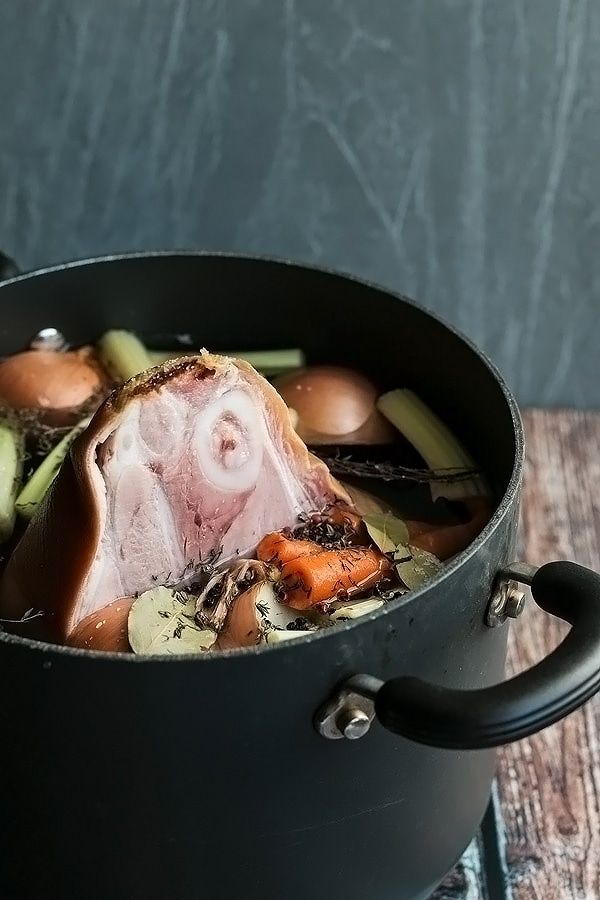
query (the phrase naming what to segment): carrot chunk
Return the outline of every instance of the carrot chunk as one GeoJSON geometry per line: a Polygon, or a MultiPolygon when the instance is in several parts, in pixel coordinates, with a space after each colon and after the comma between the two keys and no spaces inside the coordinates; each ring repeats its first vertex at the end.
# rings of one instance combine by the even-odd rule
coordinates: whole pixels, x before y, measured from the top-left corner
{"type": "Polygon", "coordinates": [[[265,562],[274,562],[281,565],[300,557],[320,552],[321,548],[317,543],[307,540],[300,540],[288,537],[280,532],[273,532],[266,535],[259,544],[257,550],[258,558],[265,562]]]}
{"type": "Polygon", "coordinates": [[[353,547],[340,550],[323,550],[309,555],[297,556],[284,564],[282,568],[283,601],[294,609],[306,609],[318,604],[330,602],[341,597],[348,597],[373,586],[392,570],[391,562],[376,549],[363,547],[353,547]]]}

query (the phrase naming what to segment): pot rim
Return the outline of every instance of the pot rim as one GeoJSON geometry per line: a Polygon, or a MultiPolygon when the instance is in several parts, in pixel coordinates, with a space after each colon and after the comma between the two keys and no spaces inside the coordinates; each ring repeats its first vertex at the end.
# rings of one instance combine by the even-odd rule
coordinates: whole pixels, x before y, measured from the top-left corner
{"type": "MultiPolygon", "coordinates": [[[[109,254],[75,260],[31,270],[0,282],[0,288],[55,272],[74,269],[94,264],[157,258],[180,257],[228,259],[271,264],[292,269],[317,272],[375,290],[416,309],[435,321],[464,343],[493,376],[504,398],[512,420],[514,443],[514,456],[511,475],[505,491],[493,515],[477,538],[463,551],[444,565],[441,573],[421,587],[413,590],[375,612],[355,620],[338,623],[334,628],[322,629],[277,645],[266,645],[260,648],[259,653],[285,652],[318,641],[326,641],[342,633],[348,634],[372,621],[394,613],[397,609],[419,601],[427,592],[440,586],[449,578],[488,541],[507,514],[521,482],[524,457],[524,439],[522,422],[517,402],[499,370],[487,355],[465,334],[442,317],[401,293],[370,280],[339,269],[305,263],[285,257],[225,251],[183,249],[179,250],[156,250],[109,254]]],[[[54,655],[137,665],[150,663],[179,664],[192,661],[207,664],[223,658],[253,656],[258,652],[256,647],[240,648],[225,650],[214,656],[209,653],[173,655],[155,655],[88,650],[40,641],[0,631],[0,644],[19,645],[45,655],[54,655]]]]}

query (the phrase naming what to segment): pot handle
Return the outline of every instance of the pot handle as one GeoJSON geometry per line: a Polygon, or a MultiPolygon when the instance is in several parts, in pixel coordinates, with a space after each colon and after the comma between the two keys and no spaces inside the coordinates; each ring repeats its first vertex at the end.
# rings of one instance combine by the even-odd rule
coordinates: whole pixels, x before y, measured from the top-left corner
{"type": "Polygon", "coordinates": [[[21,272],[15,262],[9,257],[0,251],[0,281],[14,277],[21,272]]]}
{"type": "Polygon", "coordinates": [[[550,655],[528,670],[505,682],[481,689],[459,690],[428,683],[416,677],[398,677],[384,683],[370,676],[356,676],[348,681],[337,694],[336,733],[332,733],[331,700],[329,704],[328,734],[323,728],[325,706],[317,713],[316,726],[327,737],[358,737],[365,733],[374,714],[386,729],[417,742],[431,746],[458,750],[490,748],[515,741],[537,732],[565,717],[592,697],[600,689],[600,575],[575,563],[563,561],[547,563],[536,571],[525,565],[517,569],[520,580],[530,583],[534,600],[543,610],[568,622],[573,626],[563,641],[550,655]],[[349,713],[350,705],[354,711],[354,719],[349,713]],[[371,711],[364,706],[371,702],[371,711]]]}

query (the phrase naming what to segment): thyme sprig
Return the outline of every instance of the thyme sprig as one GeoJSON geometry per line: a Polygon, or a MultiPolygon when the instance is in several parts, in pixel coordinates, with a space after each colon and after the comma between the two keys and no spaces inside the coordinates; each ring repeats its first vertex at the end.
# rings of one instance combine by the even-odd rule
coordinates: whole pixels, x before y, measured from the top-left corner
{"type": "Polygon", "coordinates": [[[433,470],[424,468],[416,468],[399,465],[389,462],[359,461],[352,459],[351,455],[343,456],[339,454],[333,456],[323,455],[313,449],[314,453],[323,461],[334,475],[376,479],[388,482],[395,481],[410,481],[422,483],[440,482],[445,483],[467,481],[480,472],[475,468],[453,467],[433,470]]]}

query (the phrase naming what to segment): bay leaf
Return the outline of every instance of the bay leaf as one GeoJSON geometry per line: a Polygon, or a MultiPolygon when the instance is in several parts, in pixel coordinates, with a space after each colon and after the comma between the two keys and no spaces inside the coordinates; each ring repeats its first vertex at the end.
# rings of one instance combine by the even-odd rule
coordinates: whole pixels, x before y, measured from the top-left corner
{"type": "Polygon", "coordinates": [[[394,553],[397,573],[408,589],[415,589],[435,577],[439,572],[443,564],[435,555],[415,546],[399,545],[394,553]]]}
{"type": "Polygon", "coordinates": [[[409,539],[409,535],[407,527],[403,520],[391,514],[370,514],[363,517],[364,523],[371,538],[380,550],[384,553],[391,553],[395,551],[398,546],[407,544],[409,539]]]}
{"type": "Polygon", "coordinates": [[[128,633],[130,645],[135,653],[155,655],[178,655],[207,652],[213,646],[217,636],[214,631],[200,627],[195,620],[196,598],[184,592],[162,587],[156,587],[144,593],[133,602],[128,619],[128,633]]]}

